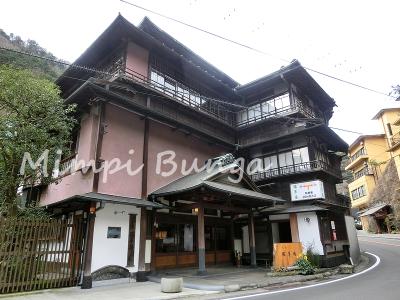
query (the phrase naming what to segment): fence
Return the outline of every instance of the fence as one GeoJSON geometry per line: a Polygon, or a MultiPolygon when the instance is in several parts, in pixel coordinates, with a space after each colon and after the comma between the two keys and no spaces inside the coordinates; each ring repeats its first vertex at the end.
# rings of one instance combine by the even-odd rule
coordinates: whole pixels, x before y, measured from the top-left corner
{"type": "Polygon", "coordinates": [[[73,221],[64,220],[29,221],[25,220],[0,220],[0,294],[70,286],[74,286],[78,284],[80,279],[84,226],[83,219],[77,219],[73,221]]]}

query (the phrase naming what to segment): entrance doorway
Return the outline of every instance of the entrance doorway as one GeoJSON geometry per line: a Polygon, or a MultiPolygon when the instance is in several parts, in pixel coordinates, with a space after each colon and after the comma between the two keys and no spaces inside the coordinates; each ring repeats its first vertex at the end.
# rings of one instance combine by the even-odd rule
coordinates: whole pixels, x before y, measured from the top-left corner
{"type": "Polygon", "coordinates": [[[288,221],[283,221],[285,222],[280,222],[278,223],[279,235],[279,242],[282,243],[291,243],[292,241],[291,231],[290,222],[288,221]]]}

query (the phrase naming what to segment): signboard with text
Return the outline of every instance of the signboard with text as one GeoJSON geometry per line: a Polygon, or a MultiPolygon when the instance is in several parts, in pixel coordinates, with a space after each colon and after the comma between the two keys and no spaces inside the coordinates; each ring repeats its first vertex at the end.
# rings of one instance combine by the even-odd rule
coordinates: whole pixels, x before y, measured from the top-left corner
{"type": "Polygon", "coordinates": [[[325,199],[325,196],[323,182],[320,180],[315,180],[313,181],[306,182],[291,184],[290,187],[291,193],[291,197],[292,201],[298,201],[316,199],[325,199]]]}

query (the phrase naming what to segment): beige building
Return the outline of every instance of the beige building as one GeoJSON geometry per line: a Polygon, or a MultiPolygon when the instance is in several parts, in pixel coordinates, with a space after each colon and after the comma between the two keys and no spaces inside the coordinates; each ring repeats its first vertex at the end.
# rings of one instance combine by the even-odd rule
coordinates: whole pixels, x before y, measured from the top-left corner
{"type": "Polygon", "coordinates": [[[386,216],[392,211],[394,201],[400,200],[396,198],[399,191],[396,183],[399,178],[392,178],[400,175],[400,108],[389,108],[380,110],[372,119],[377,120],[382,127],[383,134],[365,135],[360,136],[349,146],[349,163],[345,168],[353,173],[353,180],[348,186],[352,207],[358,209],[364,229],[379,232],[388,230],[385,220],[386,216]],[[390,171],[386,169],[389,164],[393,165],[390,171]],[[386,193],[382,193],[383,189],[386,193]],[[370,225],[374,222],[374,226],[370,225]]]}

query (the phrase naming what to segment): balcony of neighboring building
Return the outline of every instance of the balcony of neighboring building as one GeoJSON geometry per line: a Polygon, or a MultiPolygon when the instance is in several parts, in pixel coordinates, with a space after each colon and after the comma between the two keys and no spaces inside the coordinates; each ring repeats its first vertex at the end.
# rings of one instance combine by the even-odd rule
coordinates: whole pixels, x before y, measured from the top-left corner
{"type": "Polygon", "coordinates": [[[362,147],[353,154],[350,156],[349,163],[345,168],[345,170],[350,170],[357,166],[361,163],[367,160],[368,160],[368,155],[365,147],[362,147]]]}
{"type": "Polygon", "coordinates": [[[390,147],[389,151],[392,151],[400,146],[400,131],[392,135],[389,139],[390,147]]]}

